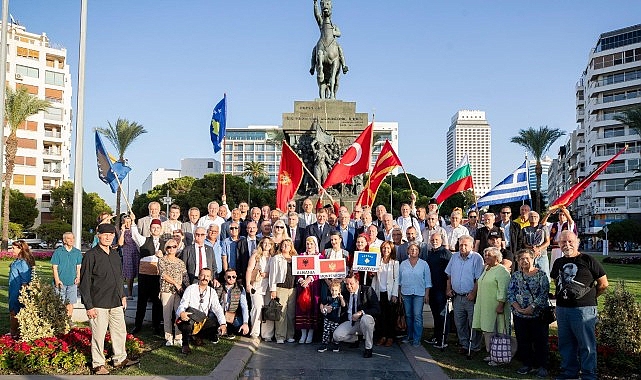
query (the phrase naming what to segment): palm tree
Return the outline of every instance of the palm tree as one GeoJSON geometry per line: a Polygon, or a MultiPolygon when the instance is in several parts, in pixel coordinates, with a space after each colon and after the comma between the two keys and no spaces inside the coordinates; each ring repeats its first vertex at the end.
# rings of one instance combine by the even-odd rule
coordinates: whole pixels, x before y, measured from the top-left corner
{"type": "MultiPolygon", "coordinates": [[[[116,149],[118,153],[118,161],[125,163],[126,161],[124,156],[126,151],[135,140],[141,135],[147,132],[142,125],[135,122],[131,122],[126,119],[118,118],[114,126],[108,121],[108,128],[97,128],[96,130],[106,138],[116,149]]],[[[119,185],[117,192],[116,214],[120,215],[121,197],[122,189],[119,185]]]]}
{"type": "Polygon", "coordinates": [[[251,204],[251,187],[257,185],[261,179],[267,176],[267,173],[265,169],[265,164],[261,162],[251,161],[245,163],[244,170],[242,176],[250,178],[248,189],[248,204],[251,204]]]}
{"type": "Polygon", "coordinates": [[[535,175],[536,173],[536,190],[537,194],[536,205],[536,211],[541,212],[540,195],[542,171],[541,159],[554,142],[560,137],[565,135],[565,131],[555,128],[549,128],[546,126],[542,126],[537,129],[531,127],[527,129],[523,129],[519,130],[518,136],[512,137],[510,141],[522,146],[532,154],[536,160],[535,175]]]}
{"type": "Polygon", "coordinates": [[[10,133],[6,140],[5,167],[5,172],[4,183],[5,181],[2,228],[2,249],[8,248],[9,212],[10,185],[13,175],[17,150],[18,140],[16,133],[18,127],[25,122],[28,117],[46,109],[52,104],[49,101],[37,98],[29,93],[26,86],[15,90],[9,87],[6,88],[5,109],[5,117],[10,128],[10,133]]]}
{"type": "MultiPolygon", "coordinates": [[[[635,130],[638,135],[641,135],[641,106],[638,106],[622,111],[622,115],[618,115],[614,116],[614,120],[616,120],[629,127],[635,130]]],[[[641,181],[641,165],[635,169],[635,176],[630,178],[626,180],[625,184],[626,186],[632,182],[641,181]]]]}

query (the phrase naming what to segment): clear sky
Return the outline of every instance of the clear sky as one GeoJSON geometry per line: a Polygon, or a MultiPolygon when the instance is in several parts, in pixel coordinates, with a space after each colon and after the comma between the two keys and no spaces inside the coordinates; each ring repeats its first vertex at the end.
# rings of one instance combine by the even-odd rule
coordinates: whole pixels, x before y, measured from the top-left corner
{"type": "MultiPolygon", "coordinates": [[[[522,163],[524,150],[508,141],[519,129],[544,125],[569,131],[575,129],[575,85],[586,65],[588,55],[601,33],[640,23],[641,2],[624,0],[538,1],[431,1],[333,0],[333,20],[343,32],[340,39],[350,71],[342,77],[338,99],[357,102],[357,112],[376,113],[376,120],[399,122],[399,155],[407,171],[427,179],[443,180],[446,176],[446,134],[452,116],[460,109],[484,110],[492,129],[492,182],[493,186],[522,163]]],[[[181,157],[214,157],[208,133],[212,109],[226,91],[228,98],[228,127],[244,127],[248,125],[281,125],[283,112],[293,112],[293,100],[311,100],[317,97],[315,78],[309,75],[310,54],[320,34],[313,16],[313,0],[254,1],[186,0],[113,0],[89,2],[88,10],[85,103],[84,190],[97,192],[110,204],[116,204],[108,186],[98,180],[92,131],[122,117],[142,124],[148,131],[126,152],[131,166],[129,194],[138,189],[151,171],[159,167],[179,169],[181,157]]],[[[10,0],[10,14],[31,32],[47,34],[52,42],[66,47],[73,80],[75,110],[78,62],[80,1],[10,0]]],[[[556,156],[558,142],[549,152],[556,156]]]]}

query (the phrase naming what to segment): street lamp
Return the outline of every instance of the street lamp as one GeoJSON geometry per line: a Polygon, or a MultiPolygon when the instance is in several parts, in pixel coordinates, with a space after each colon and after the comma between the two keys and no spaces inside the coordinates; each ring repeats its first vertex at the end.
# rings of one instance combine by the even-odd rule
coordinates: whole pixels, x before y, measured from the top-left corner
{"type": "Polygon", "coordinates": [[[167,217],[169,214],[169,206],[172,204],[173,200],[174,199],[169,196],[169,190],[167,190],[167,194],[166,196],[161,198],[161,200],[162,204],[166,205],[166,209],[167,217]]]}

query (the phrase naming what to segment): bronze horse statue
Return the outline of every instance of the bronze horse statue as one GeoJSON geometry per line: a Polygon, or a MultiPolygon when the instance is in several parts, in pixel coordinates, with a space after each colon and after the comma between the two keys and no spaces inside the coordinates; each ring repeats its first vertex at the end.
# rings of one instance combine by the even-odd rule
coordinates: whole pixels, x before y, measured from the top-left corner
{"type": "Polygon", "coordinates": [[[313,75],[315,71],[317,75],[317,83],[319,87],[319,98],[323,99],[335,99],[338,88],[338,79],[341,69],[344,74],[348,71],[343,54],[342,49],[337,40],[341,33],[337,26],[331,22],[332,6],[331,0],[320,0],[320,9],[316,0],[314,0],[314,14],[320,30],[321,35],[317,43],[312,52],[310,74],[313,75]]]}

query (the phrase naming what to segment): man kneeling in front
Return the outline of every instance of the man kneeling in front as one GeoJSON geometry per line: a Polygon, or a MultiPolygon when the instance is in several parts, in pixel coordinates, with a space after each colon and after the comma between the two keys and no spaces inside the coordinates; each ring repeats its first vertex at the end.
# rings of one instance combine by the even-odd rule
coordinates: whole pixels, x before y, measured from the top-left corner
{"type": "Polygon", "coordinates": [[[226,334],[226,322],[224,313],[215,290],[209,286],[212,276],[212,271],[208,268],[202,268],[199,272],[198,283],[190,285],[186,288],[176,313],[177,318],[177,325],[183,335],[182,353],[186,355],[192,353],[189,344],[190,337],[196,346],[202,345],[202,336],[210,337],[213,343],[218,343],[218,334],[226,334]],[[200,312],[207,316],[203,323],[194,321],[194,316],[200,312]]]}
{"type": "Polygon", "coordinates": [[[358,273],[351,272],[347,276],[345,280],[347,291],[343,291],[343,298],[347,303],[346,309],[341,318],[344,322],[339,325],[334,332],[333,337],[335,342],[347,342],[352,344],[352,347],[357,348],[359,344],[358,338],[358,334],[362,334],[365,339],[365,351],[363,356],[366,358],[372,357],[373,335],[375,324],[375,319],[380,313],[380,307],[378,299],[374,291],[368,286],[359,287],[359,280],[358,273]]]}

